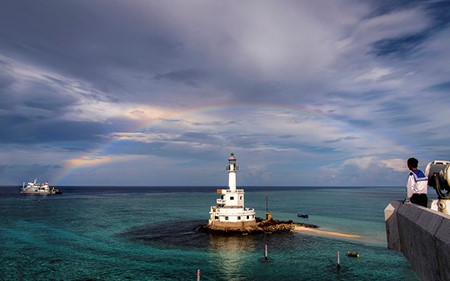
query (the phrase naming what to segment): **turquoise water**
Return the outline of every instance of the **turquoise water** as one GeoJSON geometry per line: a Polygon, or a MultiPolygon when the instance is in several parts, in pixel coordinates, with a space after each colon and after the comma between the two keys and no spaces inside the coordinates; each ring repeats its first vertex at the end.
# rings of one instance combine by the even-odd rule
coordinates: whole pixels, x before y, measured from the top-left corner
{"type": "Polygon", "coordinates": [[[200,268],[201,280],[419,280],[406,259],[400,254],[386,248],[384,209],[389,201],[404,198],[404,188],[308,188],[256,187],[246,188],[246,206],[256,208],[257,216],[264,217],[266,205],[266,191],[269,196],[269,208],[275,219],[291,220],[319,225],[320,229],[360,235],[361,239],[340,239],[298,234],[284,234],[236,236],[224,236],[210,235],[195,231],[196,227],[207,222],[209,209],[218,197],[214,188],[200,187],[138,187],[63,187],[64,194],[57,196],[19,196],[17,187],[0,187],[0,280],[197,280],[196,270],[200,268]],[[336,269],[336,251],[341,251],[341,271],[336,269]],[[358,258],[346,257],[347,251],[357,251],[362,255],[358,258]],[[264,244],[268,244],[269,260],[264,259],[264,244]],[[297,213],[309,213],[309,219],[296,218],[297,213]]]}

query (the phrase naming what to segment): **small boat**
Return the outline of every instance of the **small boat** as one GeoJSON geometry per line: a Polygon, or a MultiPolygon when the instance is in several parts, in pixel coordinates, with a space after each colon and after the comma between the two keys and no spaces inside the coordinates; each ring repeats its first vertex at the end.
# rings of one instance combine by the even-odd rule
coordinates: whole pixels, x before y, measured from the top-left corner
{"type": "Polygon", "coordinates": [[[358,257],[361,255],[357,252],[350,252],[350,251],[346,254],[350,257],[358,257]]]}
{"type": "Polygon", "coordinates": [[[310,216],[307,214],[299,214],[296,216],[303,218],[307,218],[310,216]]]}
{"type": "Polygon", "coordinates": [[[24,182],[23,185],[21,189],[20,194],[27,195],[45,195],[62,194],[62,191],[54,187],[50,187],[48,181],[43,184],[37,182],[37,178],[36,180],[35,178],[33,182],[28,182],[26,186],[24,182]]]}

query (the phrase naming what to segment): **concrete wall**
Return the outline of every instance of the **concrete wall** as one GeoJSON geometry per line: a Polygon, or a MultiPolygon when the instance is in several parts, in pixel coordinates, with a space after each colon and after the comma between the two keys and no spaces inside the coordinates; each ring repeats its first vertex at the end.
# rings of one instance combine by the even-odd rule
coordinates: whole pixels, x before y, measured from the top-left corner
{"type": "Polygon", "coordinates": [[[229,231],[246,232],[250,232],[258,230],[261,230],[255,220],[251,221],[247,221],[235,222],[223,222],[211,220],[209,220],[208,225],[204,226],[208,229],[219,231],[225,231],[223,232],[229,231]]]}
{"type": "Polygon", "coordinates": [[[450,281],[450,216],[444,214],[433,210],[409,203],[405,203],[398,201],[392,201],[385,209],[386,228],[388,247],[390,249],[401,251],[408,260],[418,275],[421,280],[440,281],[450,281]]]}

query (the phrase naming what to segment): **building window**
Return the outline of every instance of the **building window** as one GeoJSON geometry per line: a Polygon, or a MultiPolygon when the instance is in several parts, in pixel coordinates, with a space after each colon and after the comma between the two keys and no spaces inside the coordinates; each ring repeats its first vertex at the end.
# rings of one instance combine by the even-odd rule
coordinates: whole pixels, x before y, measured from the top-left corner
{"type": "Polygon", "coordinates": [[[249,219],[249,216],[247,216],[247,219],[249,219]]]}
{"type": "Polygon", "coordinates": [[[225,216],[225,220],[228,220],[230,218],[227,216],[225,216]]]}
{"type": "Polygon", "coordinates": [[[232,196],[231,195],[230,200],[234,200],[234,197],[232,196]]]}
{"type": "Polygon", "coordinates": [[[219,220],[219,216],[215,216],[215,220],[219,220]]]}
{"type": "Polygon", "coordinates": [[[240,196],[240,200],[242,200],[242,196],[240,196]]]}
{"type": "Polygon", "coordinates": [[[241,217],[239,216],[236,218],[239,220],[241,220],[241,217]]]}

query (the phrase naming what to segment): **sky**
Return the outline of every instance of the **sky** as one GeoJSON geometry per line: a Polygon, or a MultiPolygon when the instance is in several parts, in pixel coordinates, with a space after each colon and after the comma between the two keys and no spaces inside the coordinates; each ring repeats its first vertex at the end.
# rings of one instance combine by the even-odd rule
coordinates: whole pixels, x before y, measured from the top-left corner
{"type": "Polygon", "coordinates": [[[450,160],[449,134],[450,122],[450,1],[327,0],[309,1],[242,1],[58,0],[2,0],[0,6],[0,185],[20,185],[35,178],[61,186],[79,185],[156,186],[228,186],[227,157],[234,152],[240,169],[236,179],[239,186],[405,186],[408,172],[405,161],[410,157],[419,158],[419,169],[434,160],[450,160]]]}

